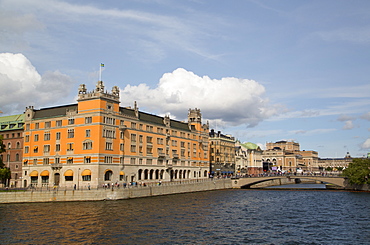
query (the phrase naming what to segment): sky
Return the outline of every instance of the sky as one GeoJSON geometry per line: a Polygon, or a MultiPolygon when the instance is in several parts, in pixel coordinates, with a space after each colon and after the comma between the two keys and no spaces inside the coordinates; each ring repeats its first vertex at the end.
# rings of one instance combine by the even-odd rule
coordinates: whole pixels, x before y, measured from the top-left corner
{"type": "Polygon", "coordinates": [[[135,100],[141,111],[162,116],[167,115],[176,120],[187,120],[188,108],[200,108],[204,124],[209,122],[210,128],[232,136],[242,142],[253,142],[264,148],[266,143],[284,140],[299,142],[301,150],[315,150],[321,158],[342,157],[348,152],[355,157],[365,156],[370,150],[370,1],[323,0],[212,0],[126,0],[122,1],[108,0],[0,0],[0,106],[1,116],[23,113],[26,107],[32,105],[37,109],[67,104],[76,103],[79,84],[86,84],[88,91],[92,91],[99,79],[100,63],[105,64],[100,74],[107,90],[115,86],[120,87],[121,107],[133,106],[135,100]]]}

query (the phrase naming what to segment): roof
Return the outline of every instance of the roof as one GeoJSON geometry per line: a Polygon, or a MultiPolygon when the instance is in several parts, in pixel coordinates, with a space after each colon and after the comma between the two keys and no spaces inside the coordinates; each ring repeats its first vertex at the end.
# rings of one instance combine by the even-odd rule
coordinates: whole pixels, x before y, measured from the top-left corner
{"type": "Polygon", "coordinates": [[[8,116],[0,117],[0,131],[7,131],[14,130],[23,129],[24,123],[24,114],[19,114],[15,115],[12,115],[8,116]]]}
{"type": "Polygon", "coordinates": [[[248,149],[258,149],[259,146],[253,143],[249,142],[244,142],[246,143],[241,143],[241,145],[248,149]]]}
{"type": "MultiPolygon", "coordinates": [[[[139,121],[145,122],[158,125],[165,127],[164,118],[159,116],[140,111],[138,113],[138,117],[139,121]]],[[[190,131],[190,130],[187,123],[182,122],[174,120],[171,119],[170,122],[171,128],[186,131],[190,131]]],[[[135,111],[135,110],[130,108],[120,107],[120,112],[125,115],[127,116],[136,118],[135,111]]]]}
{"type": "Polygon", "coordinates": [[[72,104],[70,105],[66,105],[54,107],[44,108],[37,110],[35,110],[35,112],[34,119],[49,118],[53,117],[64,116],[66,115],[68,110],[76,110],[76,112],[78,108],[77,104],[72,104]]]}

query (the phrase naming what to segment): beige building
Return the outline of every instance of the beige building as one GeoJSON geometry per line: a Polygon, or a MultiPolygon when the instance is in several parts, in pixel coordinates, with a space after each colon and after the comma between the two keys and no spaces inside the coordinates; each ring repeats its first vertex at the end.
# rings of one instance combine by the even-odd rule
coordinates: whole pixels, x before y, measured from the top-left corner
{"type": "Polygon", "coordinates": [[[301,151],[299,143],[292,141],[279,141],[274,143],[270,142],[266,144],[266,150],[264,150],[262,158],[264,171],[285,171],[294,172],[302,170],[303,171],[308,171],[310,172],[319,170],[318,161],[318,152],[314,151],[301,151]]]}
{"type": "Polygon", "coordinates": [[[262,154],[263,152],[259,146],[253,143],[249,142],[241,143],[238,140],[236,143],[236,165],[237,173],[241,175],[246,175],[244,174],[253,175],[257,175],[263,172],[262,163],[262,154]]]}
{"type": "Polygon", "coordinates": [[[222,134],[221,131],[216,132],[212,129],[209,134],[210,150],[209,148],[210,158],[209,156],[210,164],[210,175],[215,176],[234,175],[236,170],[235,165],[235,141],[234,137],[227,135],[222,134]]]}
{"type": "Polygon", "coordinates": [[[352,158],[350,155],[348,151],[344,158],[319,158],[318,163],[320,170],[325,170],[328,168],[333,169],[331,170],[336,170],[339,168],[347,168],[349,164],[350,163],[352,162],[352,158]]]}

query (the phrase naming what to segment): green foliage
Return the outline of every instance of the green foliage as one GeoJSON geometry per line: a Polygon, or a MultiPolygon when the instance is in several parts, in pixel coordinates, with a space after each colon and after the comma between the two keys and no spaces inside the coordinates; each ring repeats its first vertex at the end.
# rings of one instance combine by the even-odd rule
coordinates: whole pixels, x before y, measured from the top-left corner
{"type": "Polygon", "coordinates": [[[7,180],[11,178],[11,173],[10,169],[5,167],[6,168],[1,168],[0,171],[0,179],[1,183],[5,184],[7,180]]]}
{"type": "Polygon", "coordinates": [[[343,172],[343,176],[347,177],[349,181],[350,184],[356,184],[360,185],[365,184],[370,184],[370,159],[360,158],[355,158],[357,159],[353,159],[353,162],[349,164],[348,168],[346,168],[343,172]]]}
{"type": "MultiPolygon", "coordinates": [[[[4,144],[3,143],[3,137],[4,136],[0,135],[0,154],[4,153],[5,151],[6,153],[6,148],[4,144]]],[[[4,166],[3,160],[0,156],[0,168],[3,168],[4,166]]]]}
{"type": "Polygon", "coordinates": [[[328,167],[324,169],[327,171],[332,171],[334,169],[332,167],[328,167]]]}

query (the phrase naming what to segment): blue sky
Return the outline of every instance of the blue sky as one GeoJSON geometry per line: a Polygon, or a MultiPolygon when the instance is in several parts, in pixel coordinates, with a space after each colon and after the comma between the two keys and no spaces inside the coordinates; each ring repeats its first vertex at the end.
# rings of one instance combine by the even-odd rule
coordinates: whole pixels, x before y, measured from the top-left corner
{"type": "Polygon", "coordinates": [[[104,63],[102,78],[108,90],[117,84],[121,91],[121,106],[132,106],[136,100],[140,110],[159,115],[170,115],[173,119],[186,120],[188,108],[201,108],[204,122],[209,121],[211,127],[233,136],[243,142],[253,142],[264,146],[267,141],[292,140],[300,143],[301,149],[318,151],[320,157],[343,157],[348,150],[352,156],[363,156],[370,151],[370,1],[327,0],[323,1],[277,0],[184,1],[148,0],[125,1],[59,0],[0,0],[0,109],[3,115],[22,113],[26,106],[32,105],[36,108],[75,103],[78,85],[84,83],[88,90],[93,90],[99,77],[99,64],[104,63]]]}

